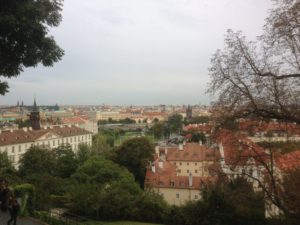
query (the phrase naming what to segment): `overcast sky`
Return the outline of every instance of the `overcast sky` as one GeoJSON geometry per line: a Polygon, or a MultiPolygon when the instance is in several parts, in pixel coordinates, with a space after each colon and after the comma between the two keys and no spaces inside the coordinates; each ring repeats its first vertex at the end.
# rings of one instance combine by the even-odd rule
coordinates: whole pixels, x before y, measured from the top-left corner
{"type": "Polygon", "coordinates": [[[262,27],[268,12],[272,5],[271,0],[84,0],[65,0],[63,10],[63,20],[60,26],[51,30],[51,34],[65,51],[65,55],[60,62],[49,68],[39,67],[26,69],[19,77],[8,80],[11,88],[9,94],[0,97],[0,104],[15,104],[18,100],[31,105],[35,95],[39,104],[119,104],[126,105],[181,104],[206,104],[210,102],[209,96],[205,95],[205,90],[209,80],[208,71],[211,56],[218,48],[222,48],[224,41],[224,35],[227,29],[240,30],[251,40],[262,33],[262,27]]]}

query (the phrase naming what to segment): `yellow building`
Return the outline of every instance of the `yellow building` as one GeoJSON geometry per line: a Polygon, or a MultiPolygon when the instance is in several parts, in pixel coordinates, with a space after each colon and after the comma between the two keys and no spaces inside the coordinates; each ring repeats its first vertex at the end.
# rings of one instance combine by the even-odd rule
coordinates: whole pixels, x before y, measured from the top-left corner
{"type": "Polygon", "coordinates": [[[153,190],[162,195],[168,204],[175,205],[181,205],[189,201],[197,200],[201,198],[201,189],[207,185],[207,184],[215,181],[215,177],[211,176],[209,168],[214,164],[216,158],[215,151],[204,146],[200,143],[187,143],[177,146],[171,146],[157,147],[156,150],[157,158],[153,164],[147,170],[145,181],[145,187],[153,190]]]}

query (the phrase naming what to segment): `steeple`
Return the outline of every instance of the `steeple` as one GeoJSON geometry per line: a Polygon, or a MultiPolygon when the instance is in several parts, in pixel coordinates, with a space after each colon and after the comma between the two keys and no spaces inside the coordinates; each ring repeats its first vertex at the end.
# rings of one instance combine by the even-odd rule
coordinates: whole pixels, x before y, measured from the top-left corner
{"type": "Polygon", "coordinates": [[[33,109],[32,111],[34,112],[38,112],[39,111],[36,103],[36,98],[34,98],[33,109]]]}
{"type": "Polygon", "coordinates": [[[36,103],[36,99],[34,98],[33,108],[30,114],[30,123],[32,128],[36,130],[40,129],[40,113],[36,103]]]}

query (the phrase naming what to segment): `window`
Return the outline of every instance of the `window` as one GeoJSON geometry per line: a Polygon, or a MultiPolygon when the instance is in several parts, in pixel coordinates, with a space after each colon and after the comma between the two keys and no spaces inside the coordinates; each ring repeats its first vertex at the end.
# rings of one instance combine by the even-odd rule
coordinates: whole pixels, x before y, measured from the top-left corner
{"type": "Polygon", "coordinates": [[[21,152],[22,151],[21,146],[20,144],[18,147],[19,152],[21,152]]]}
{"type": "Polygon", "coordinates": [[[180,196],[180,194],[178,193],[176,193],[176,198],[179,198],[180,196]]]}
{"type": "Polygon", "coordinates": [[[182,165],[181,161],[180,163],[179,161],[179,165],[182,165]]]}
{"type": "Polygon", "coordinates": [[[199,171],[195,170],[195,174],[196,173],[199,171]]]}
{"type": "Polygon", "coordinates": [[[189,162],[187,162],[187,165],[189,165],[189,162]]]}
{"type": "Polygon", "coordinates": [[[11,152],[14,153],[15,151],[15,147],[13,145],[12,148],[11,152]]]}
{"type": "Polygon", "coordinates": [[[196,195],[195,194],[194,199],[198,199],[198,195],[196,195]]]}
{"type": "Polygon", "coordinates": [[[181,169],[179,169],[178,168],[177,173],[181,173],[181,169]]]}
{"type": "Polygon", "coordinates": [[[174,165],[176,165],[176,162],[174,162],[174,165]]]}
{"type": "Polygon", "coordinates": [[[55,146],[55,140],[53,140],[53,146],[55,146]]]}
{"type": "Polygon", "coordinates": [[[187,170],[187,174],[188,173],[191,171],[187,170]]]}
{"type": "Polygon", "coordinates": [[[195,166],[197,166],[197,162],[195,162],[195,166]]]}

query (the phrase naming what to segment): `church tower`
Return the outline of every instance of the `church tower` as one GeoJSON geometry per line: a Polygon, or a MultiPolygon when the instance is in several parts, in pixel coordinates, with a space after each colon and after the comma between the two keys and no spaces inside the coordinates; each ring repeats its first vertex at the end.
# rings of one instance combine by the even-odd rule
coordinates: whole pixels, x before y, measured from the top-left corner
{"type": "Polygon", "coordinates": [[[36,99],[34,97],[34,101],[33,108],[30,114],[30,122],[32,129],[36,130],[40,129],[40,113],[36,103],[36,99]]]}
{"type": "Polygon", "coordinates": [[[192,117],[192,108],[189,104],[186,110],[186,115],[187,119],[191,119],[192,117]]]}

